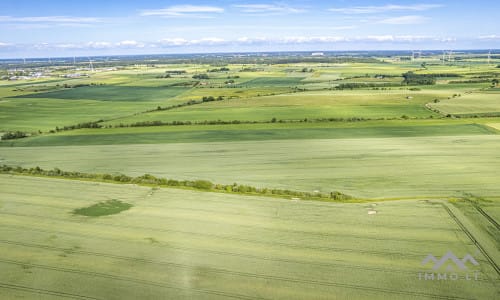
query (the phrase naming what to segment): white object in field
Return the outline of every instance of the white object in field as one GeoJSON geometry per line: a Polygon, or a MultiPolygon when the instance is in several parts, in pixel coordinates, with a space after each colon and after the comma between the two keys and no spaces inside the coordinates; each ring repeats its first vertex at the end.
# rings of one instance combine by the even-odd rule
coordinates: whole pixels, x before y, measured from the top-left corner
{"type": "Polygon", "coordinates": [[[377,214],[377,211],[373,210],[369,210],[371,211],[368,211],[368,215],[372,215],[377,214]]]}

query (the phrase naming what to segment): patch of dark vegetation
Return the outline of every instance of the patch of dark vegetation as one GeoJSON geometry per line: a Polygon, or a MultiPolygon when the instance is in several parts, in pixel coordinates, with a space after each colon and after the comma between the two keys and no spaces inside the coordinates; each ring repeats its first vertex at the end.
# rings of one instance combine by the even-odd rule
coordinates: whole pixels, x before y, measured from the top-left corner
{"type": "Polygon", "coordinates": [[[488,79],[471,79],[469,80],[459,80],[449,81],[448,84],[466,84],[483,83],[488,83],[491,81],[488,79]]]}
{"type": "Polygon", "coordinates": [[[26,133],[21,131],[16,131],[14,132],[8,132],[4,134],[1,136],[1,140],[8,140],[25,138],[29,136],[30,135],[26,133]]]}
{"type": "Polygon", "coordinates": [[[51,133],[53,133],[62,131],[66,131],[73,130],[87,128],[94,128],[94,129],[98,128],[102,128],[103,126],[98,123],[100,123],[104,122],[103,120],[99,120],[95,122],[89,122],[81,123],[74,125],[65,126],[61,128],[59,127],[57,127],[53,130],[48,131],[51,133]]]}
{"type": "Polygon", "coordinates": [[[402,75],[404,79],[402,83],[402,84],[407,85],[433,85],[436,83],[436,79],[434,75],[430,74],[415,74],[414,72],[410,71],[403,74],[402,75]]]}
{"type": "Polygon", "coordinates": [[[393,83],[342,83],[335,87],[336,90],[343,90],[347,89],[354,90],[352,89],[372,88],[386,88],[388,87],[401,86],[393,83]]]}
{"type": "Polygon", "coordinates": [[[81,84],[77,84],[71,85],[66,83],[61,86],[58,84],[57,83],[56,87],[60,87],[68,89],[71,88],[91,87],[94,86],[102,86],[106,84],[102,83],[97,83],[81,84]]]}
{"type": "Polygon", "coordinates": [[[209,79],[209,76],[206,74],[196,74],[191,77],[194,79],[209,79]]]}
{"type": "Polygon", "coordinates": [[[184,70],[168,70],[164,72],[167,74],[178,75],[182,75],[188,73],[184,70]]]}
{"type": "MultiPolygon", "coordinates": [[[[57,168],[50,170],[45,170],[38,167],[30,168],[14,167],[3,164],[0,168],[0,173],[64,178],[119,183],[126,183],[159,187],[173,187],[188,188],[196,190],[251,195],[256,195],[285,198],[289,199],[296,198],[307,200],[330,201],[342,202],[354,200],[351,196],[342,193],[338,191],[333,191],[328,193],[295,191],[283,189],[261,188],[234,183],[230,185],[222,184],[215,184],[207,180],[179,180],[160,178],[147,174],[137,177],[133,177],[122,174],[116,175],[75,172],[63,171],[57,168]]],[[[116,214],[133,206],[115,199],[110,201],[102,202],[86,208],[82,208],[74,211],[75,214],[94,216],[116,214]]]]}
{"type": "Polygon", "coordinates": [[[119,200],[114,199],[106,201],[97,203],[88,207],[80,208],[73,210],[73,214],[78,215],[93,217],[105,216],[110,215],[117,214],[123,211],[130,209],[133,205],[121,201],[119,200]]]}
{"type": "Polygon", "coordinates": [[[483,113],[474,113],[454,114],[450,114],[445,117],[451,118],[449,117],[460,118],[487,118],[500,117],[500,112],[487,112],[483,113]]]}
{"type": "Polygon", "coordinates": [[[436,77],[447,78],[452,78],[463,77],[462,75],[454,73],[434,73],[430,74],[424,74],[426,75],[430,75],[436,77]]]}
{"type": "MultiPolygon", "coordinates": [[[[278,119],[274,117],[270,120],[257,121],[239,120],[215,120],[193,121],[178,121],[166,122],[158,120],[154,121],[144,121],[128,124],[108,125],[107,128],[147,127],[154,126],[178,126],[201,125],[226,125],[249,124],[259,124],[280,123],[284,124],[293,123],[316,123],[339,122],[361,122],[381,120],[396,120],[401,119],[396,117],[388,118],[366,118],[360,117],[338,118],[323,118],[313,119],[309,118],[297,119],[278,119]]],[[[435,119],[432,115],[428,117],[413,117],[410,119],[435,119]]],[[[440,111],[435,110],[436,114],[440,111]]],[[[409,119],[410,117],[405,118],[409,119]]]]}
{"type": "Polygon", "coordinates": [[[230,69],[226,67],[222,67],[220,68],[216,68],[208,70],[206,71],[209,72],[226,72],[230,71],[230,69]]]}

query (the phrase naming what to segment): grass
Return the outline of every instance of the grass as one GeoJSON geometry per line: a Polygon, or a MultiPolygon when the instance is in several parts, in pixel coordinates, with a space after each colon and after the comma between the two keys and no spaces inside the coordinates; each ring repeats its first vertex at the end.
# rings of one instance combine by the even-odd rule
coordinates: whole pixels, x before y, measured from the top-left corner
{"type": "Polygon", "coordinates": [[[39,166],[44,169],[60,168],[67,171],[80,171],[90,173],[121,173],[133,176],[140,176],[146,173],[159,177],[193,180],[201,179],[224,184],[236,182],[253,186],[308,191],[339,191],[359,198],[452,197],[464,191],[482,196],[494,196],[500,194],[497,171],[500,167],[497,157],[500,141],[497,135],[475,135],[365,138],[275,140],[150,144],[57,146],[45,147],[0,147],[0,163],[28,167],[39,166]]]}
{"type": "Polygon", "coordinates": [[[426,109],[424,105],[433,99],[443,97],[443,93],[430,93],[412,92],[407,90],[381,91],[330,91],[297,93],[241,99],[232,99],[207,103],[166,111],[155,112],[113,120],[108,124],[128,124],[143,121],[193,121],[216,120],[268,121],[273,118],[284,119],[347,118],[351,117],[372,118],[396,118],[406,115],[410,117],[422,117],[437,116],[439,115],[426,109]],[[411,95],[412,99],[406,99],[411,95]]]}
{"type": "Polygon", "coordinates": [[[105,125],[128,124],[143,121],[199,121],[212,120],[262,122],[253,124],[140,127],[72,130],[0,142],[0,164],[53,170],[53,178],[0,174],[0,298],[157,299],[375,299],[496,299],[499,293],[498,221],[500,217],[499,162],[498,158],[500,119],[486,116],[498,111],[497,91],[488,89],[489,83],[466,83],[470,80],[495,77],[500,69],[477,64],[419,66],[423,61],[389,63],[390,57],[380,63],[255,65],[228,65],[230,72],[209,72],[210,79],[197,82],[191,77],[217,67],[209,64],[186,64],[126,67],[121,70],[91,73],[89,78],[68,79],[60,77],[65,71],[55,70],[54,79],[12,83],[0,80],[0,132],[20,130],[30,132],[103,119],[105,125]],[[460,259],[470,253],[480,264],[475,267],[469,264],[469,271],[480,274],[479,281],[419,281],[419,273],[433,271],[420,263],[430,252],[438,258],[452,250],[460,259]],[[354,197],[350,203],[303,201],[290,194],[266,197],[234,187],[234,182],[252,187],[326,194],[334,190],[354,197]],[[399,85],[402,73],[412,70],[418,73],[459,73],[461,78],[439,78],[436,85],[419,87],[412,91],[399,85]],[[391,89],[332,90],[338,83],[394,83],[391,89]],[[209,97],[224,96],[224,100],[150,113],[141,112],[209,97]],[[56,169],[93,174],[111,174],[86,181],[59,179],[63,173],[56,169]],[[152,176],[189,181],[189,185],[170,189],[152,176]],[[371,119],[354,122],[318,122],[315,118],[353,118],[371,119]],[[133,175],[135,184],[116,183],[120,174],[133,175]],[[168,70],[186,70],[185,74],[159,79],[168,70]],[[98,85],[64,90],[63,85],[93,84],[98,85]],[[461,118],[443,118],[448,112],[461,118]],[[484,118],[462,118],[474,114],[484,118]],[[376,78],[380,73],[394,77],[376,78]],[[306,67],[314,72],[299,72],[306,67]],[[464,82],[448,84],[451,79],[464,82]],[[295,120],[285,124],[278,120],[295,120]]]}
{"type": "Polygon", "coordinates": [[[131,204],[125,203],[119,200],[114,199],[106,201],[97,203],[87,207],[79,208],[73,210],[73,214],[78,215],[93,217],[97,217],[111,215],[118,214],[131,208],[132,206],[131,204]]]}
{"type": "MultiPolygon", "coordinates": [[[[211,69],[210,65],[192,65],[158,66],[153,68],[129,67],[122,70],[92,73],[90,77],[77,79],[57,78],[15,83],[0,81],[0,132],[20,130],[32,132],[40,130],[47,131],[55,128],[104,119],[110,124],[129,123],[144,121],[193,121],[216,120],[268,121],[272,119],[337,118],[359,117],[368,118],[397,118],[403,115],[411,117],[440,116],[425,108],[425,104],[439,98],[443,106],[453,94],[465,93],[487,87],[489,84],[448,84],[445,80],[434,86],[420,87],[422,91],[410,91],[405,88],[394,87],[389,90],[355,90],[333,91],[325,90],[340,82],[388,82],[398,83],[399,77],[380,79],[373,78],[376,74],[399,75],[415,68],[419,64],[375,64],[359,63],[355,64],[300,64],[263,66],[259,65],[230,65],[231,72],[210,73],[211,79],[196,86],[177,87],[173,85],[185,82],[193,84],[192,75],[211,69]],[[136,115],[159,106],[165,107],[209,96],[223,96],[227,100],[166,111],[136,115]],[[155,78],[171,69],[180,69],[188,71],[185,75],[164,79],[155,78]],[[71,86],[92,83],[98,86],[67,89],[61,88],[66,84],[71,86]],[[235,79],[235,85],[227,85],[228,76],[241,76],[235,79]],[[247,67],[260,69],[255,72],[238,72],[247,67]],[[300,73],[303,67],[315,69],[313,73],[300,73]],[[294,93],[293,87],[306,88],[306,92],[294,93]],[[332,81],[343,78],[342,81],[332,81]]],[[[417,71],[425,73],[461,73],[465,81],[485,72],[499,72],[495,69],[473,66],[466,68],[455,66],[433,66],[428,70],[417,71]]],[[[495,106],[494,95],[475,106],[490,113],[495,106]]],[[[472,110],[467,108],[464,112],[468,113],[472,110]]]]}
{"type": "Polygon", "coordinates": [[[432,120],[410,121],[393,120],[389,121],[336,122],[328,123],[296,123],[282,124],[278,123],[264,124],[249,124],[225,126],[217,125],[202,125],[116,128],[110,129],[89,129],[70,131],[15,140],[0,141],[0,147],[62,146],[93,145],[148,144],[173,143],[189,143],[212,142],[289,140],[372,138],[403,137],[444,136],[477,135],[494,134],[494,130],[481,124],[477,124],[470,120],[466,121],[450,122],[446,120],[432,120]]]}
{"type": "Polygon", "coordinates": [[[119,101],[148,102],[153,101],[160,102],[178,95],[188,90],[188,89],[180,87],[152,87],[130,86],[91,86],[89,87],[83,87],[64,89],[64,88],[56,91],[44,93],[38,93],[22,96],[22,98],[45,98],[67,100],[80,100],[115,101],[119,101]]]}
{"type": "Polygon", "coordinates": [[[0,175],[1,207],[0,248],[3,254],[1,260],[0,289],[6,298],[36,296],[40,298],[68,295],[110,299],[171,298],[219,299],[223,297],[246,299],[329,299],[332,295],[343,298],[396,299],[406,298],[423,299],[443,297],[493,299],[498,292],[498,276],[485,258],[438,202],[410,200],[359,204],[343,204],[307,202],[167,189],[152,189],[145,187],[14,176],[0,175]],[[470,252],[480,264],[470,269],[480,272],[480,281],[453,281],[431,282],[418,280],[418,273],[431,270],[419,263],[430,253],[440,257],[450,250],[460,257],[470,252]],[[134,206],[133,210],[103,218],[77,218],[68,211],[91,205],[98,199],[105,202],[108,197],[126,201],[134,206]],[[368,215],[367,210],[377,210],[377,215],[368,215]]]}
{"type": "Polygon", "coordinates": [[[434,108],[440,111],[444,114],[461,115],[471,115],[476,114],[493,113],[500,114],[500,93],[479,93],[474,93],[468,94],[460,97],[444,100],[438,103],[433,103],[429,105],[434,108]]]}

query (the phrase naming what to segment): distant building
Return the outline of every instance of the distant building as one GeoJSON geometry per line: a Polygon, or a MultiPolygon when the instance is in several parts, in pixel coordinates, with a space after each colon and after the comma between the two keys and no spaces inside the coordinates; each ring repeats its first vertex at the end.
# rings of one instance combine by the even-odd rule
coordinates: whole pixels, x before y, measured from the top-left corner
{"type": "Polygon", "coordinates": [[[315,52],[310,55],[312,56],[324,56],[324,53],[322,52],[315,52]]]}

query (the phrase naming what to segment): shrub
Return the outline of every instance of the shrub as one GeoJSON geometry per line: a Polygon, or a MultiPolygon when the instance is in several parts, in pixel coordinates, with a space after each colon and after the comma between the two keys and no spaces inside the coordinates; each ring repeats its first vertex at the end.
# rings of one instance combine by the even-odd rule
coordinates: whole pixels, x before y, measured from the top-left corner
{"type": "Polygon", "coordinates": [[[192,185],[194,188],[208,190],[212,189],[213,185],[213,183],[209,181],[205,180],[195,180],[192,185]]]}
{"type": "Polygon", "coordinates": [[[2,135],[1,139],[4,140],[18,139],[28,137],[28,134],[24,132],[18,131],[14,131],[16,132],[8,132],[2,135]]]}

